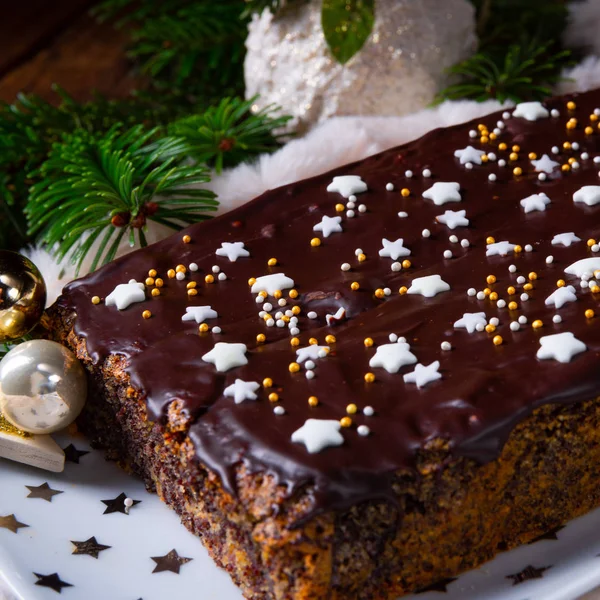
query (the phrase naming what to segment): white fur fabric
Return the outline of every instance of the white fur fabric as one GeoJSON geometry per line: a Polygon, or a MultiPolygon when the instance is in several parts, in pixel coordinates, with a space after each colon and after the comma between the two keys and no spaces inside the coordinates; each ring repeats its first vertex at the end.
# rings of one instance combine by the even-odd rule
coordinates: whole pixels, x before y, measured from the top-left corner
{"type": "MultiPolygon", "coordinates": [[[[341,165],[352,162],[386,149],[415,139],[433,129],[463,122],[498,110],[501,106],[496,100],[479,103],[468,101],[444,102],[437,107],[401,117],[339,117],[333,118],[314,129],[304,137],[290,142],[274,154],[261,156],[251,164],[243,164],[214,177],[209,187],[217,193],[220,201],[220,213],[234,209],[267,190],[324,172],[341,165]]],[[[22,251],[40,268],[48,287],[48,303],[53,303],[61,290],[74,276],[74,268],[67,259],[58,264],[44,248],[37,246],[22,251]]],[[[557,85],[557,93],[583,91],[600,86],[600,58],[592,56],[564,74],[569,79],[557,85]]],[[[168,229],[151,224],[147,235],[149,242],[157,241],[172,232],[168,229]]],[[[117,252],[119,256],[132,250],[125,241],[117,252]]],[[[89,260],[82,268],[80,275],[87,273],[89,260]]],[[[589,0],[588,4],[600,5],[600,0],[589,0]]]]}

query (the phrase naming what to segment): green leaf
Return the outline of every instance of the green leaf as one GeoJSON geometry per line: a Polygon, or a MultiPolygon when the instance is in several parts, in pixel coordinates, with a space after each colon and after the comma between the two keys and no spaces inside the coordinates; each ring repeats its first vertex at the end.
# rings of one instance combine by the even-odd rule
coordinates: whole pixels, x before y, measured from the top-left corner
{"type": "Polygon", "coordinates": [[[362,47],[372,32],[375,16],[374,0],[323,0],[321,15],[321,22],[325,38],[330,49],[335,58],[342,64],[348,62],[362,47]]]}

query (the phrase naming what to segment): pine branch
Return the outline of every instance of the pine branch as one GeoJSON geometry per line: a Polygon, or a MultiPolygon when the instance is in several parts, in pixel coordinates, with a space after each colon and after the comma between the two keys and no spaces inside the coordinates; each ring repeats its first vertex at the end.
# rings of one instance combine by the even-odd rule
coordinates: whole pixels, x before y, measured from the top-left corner
{"type": "Polygon", "coordinates": [[[209,181],[207,168],[187,164],[187,146],[183,140],[170,136],[161,136],[158,127],[147,131],[141,124],[126,130],[116,125],[104,134],[96,134],[80,129],[53,145],[47,158],[32,176],[40,179],[31,189],[26,211],[30,235],[36,235],[51,248],[55,248],[58,260],[71,255],[79,270],[85,257],[92,249],[95,253],[91,270],[114,259],[120,241],[127,234],[131,244],[146,245],[144,229],[149,219],[176,229],[182,228],[185,224],[207,218],[206,211],[216,210],[217,203],[211,191],[189,187],[209,181]]]}
{"type": "Polygon", "coordinates": [[[271,152],[280,147],[284,134],[279,132],[291,117],[287,116],[276,116],[280,108],[270,105],[253,114],[252,106],[256,100],[256,96],[248,100],[225,98],[216,107],[210,108],[205,112],[187,117],[173,123],[169,130],[172,134],[181,137],[186,141],[190,155],[199,163],[204,163],[214,166],[219,174],[224,167],[231,166],[264,152],[271,152]]]}

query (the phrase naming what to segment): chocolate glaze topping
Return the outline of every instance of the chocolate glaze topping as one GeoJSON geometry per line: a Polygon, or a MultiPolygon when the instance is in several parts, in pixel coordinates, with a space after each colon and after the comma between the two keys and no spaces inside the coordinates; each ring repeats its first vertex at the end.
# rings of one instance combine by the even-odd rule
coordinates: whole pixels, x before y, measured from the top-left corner
{"type": "Polygon", "coordinates": [[[316,510],[348,506],[363,499],[392,498],[390,476],[399,469],[413,467],[416,450],[435,437],[449,440],[453,452],[485,462],[496,458],[512,428],[536,407],[548,403],[571,403],[594,397],[600,388],[600,317],[586,318],[585,309],[598,310],[600,295],[581,288],[579,279],[563,272],[576,260],[600,255],[589,248],[586,240],[600,236],[600,207],[573,202],[573,193],[585,185],[599,185],[600,130],[590,116],[600,104],[600,92],[550,100],[544,106],[560,110],[560,116],[531,121],[509,117],[497,139],[484,143],[468,134],[481,122],[492,132],[502,113],[451,128],[433,131],[421,139],[326,174],[270,191],[229,214],[185,230],[192,242],[182,243],[182,233],[124,257],[66,287],[59,302],[77,312],[75,332],[84,337],[94,362],[116,353],[127,356],[133,385],[144,393],[151,419],[164,419],[169,403],[178,398],[194,420],[189,432],[200,461],[218,473],[229,490],[235,494],[235,465],[242,461],[250,471],[271,473],[292,492],[305,483],[313,485],[316,510]],[[300,348],[313,336],[323,346],[328,333],[336,336],[328,357],[316,360],[315,379],[307,380],[304,369],[292,374],[287,367],[296,357],[288,327],[266,327],[247,279],[281,271],[293,279],[300,295],[282,308],[271,297],[272,313],[299,305],[300,348]],[[401,376],[415,368],[407,365],[395,374],[369,366],[369,360],[392,333],[405,337],[418,361],[426,366],[439,359],[442,378],[419,389],[401,376]],[[312,454],[289,438],[309,418],[341,420],[351,402],[359,408],[351,427],[342,429],[344,444],[312,454]],[[124,309],[90,303],[92,296],[106,297],[116,286],[133,278],[143,282],[152,268],[166,281],[160,294],[124,309]],[[540,336],[569,331],[588,347],[566,364],[536,358],[540,336]],[[334,205],[347,202],[340,194],[325,191],[334,175],[359,175],[369,188],[355,200],[368,208],[350,219],[334,205]],[[222,373],[200,358],[219,341],[246,344],[248,364],[222,373]],[[431,298],[398,293],[414,278],[438,273],[452,288],[431,298]],[[222,391],[237,379],[260,382],[272,377],[273,389],[258,389],[258,399],[237,404],[222,391]],[[462,201],[438,206],[421,196],[436,181],[459,182],[462,201]],[[390,259],[378,256],[384,239],[403,238],[412,266],[393,273],[390,259]],[[501,321],[495,332],[469,332],[452,326],[466,312],[482,312],[501,321]],[[196,321],[181,322],[187,306],[211,306],[220,316],[206,323],[220,326],[222,333],[199,333],[196,321]],[[492,160],[467,170],[453,154],[469,144],[507,161],[504,167],[492,160]],[[566,173],[557,168],[541,182],[527,154],[548,155],[562,165],[573,157],[579,164],[566,173]],[[557,309],[544,303],[561,278],[576,288],[577,300],[557,309]],[[486,257],[487,236],[534,248],[531,252],[486,257]],[[214,254],[223,242],[243,241],[251,256],[234,262],[214,254]],[[471,225],[451,230],[434,219],[448,210],[464,210],[471,225]],[[325,215],[342,217],[343,232],[324,237],[312,228],[325,215]],[[518,302],[518,309],[499,308],[496,302],[467,295],[468,288],[495,290],[501,300],[518,302]],[[524,212],[519,200],[544,191],[551,200],[545,211],[524,212]],[[181,281],[167,277],[168,269],[196,262],[200,268],[181,281]],[[554,235],[571,231],[582,240],[568,247],[550,244],[554,235]],[[538,274],[525,302],[517,278],[533,271],[538,274]],[[277,417],[267,396],[275,390],[287,414],[277,417]],[[328,327],[324,315],[345,307],[346,318],[328,327]],[[227,274],[227,280],[204,283],[214,264],[227,274]],[[514,333],[509,324],[524,314],[529,322],[514,333]],[[448,240],[451,234],[470,241],[468,249],[448,240]],[[187,296],[186,283],[197,281],[198,295],[187,296]],[[377,298],[376,288],[391,288],[391,295],[377,298]],[[514,144],[520,146],[517,161],[508,160],[514,144]],[[576,129],[565,128],[571,116],[579,119],[576,129]],[[359,436],[357,426],[368,425],[371,434],[359,436]],[[563,149],[564,141],[579,143],[579,149],[563,149]],[[317,395],[320,405],[311,408],[306,399],[317,395]],[[376,415],[365,416],[361,409],[372,405],[376,415]],[[359,247],[367,257],[361,263],[354,254],[359,247]],[[363,379],[368,371],[377,377],[372,384],[363,379]],[[452,343],[451,351],[440,350],[443,340],[452,343]],[[575,111],[566,109],[569,98],[577,103],[575,111]],[[323,241],[317,248],[309,243],[315,236],[323,241]],[[353,267],[344,273],[339,266],[346,261],[353,267]],[[530,325],[538,318],[544,323],[538,330],[530,325]],[[490,286],[485,281],[491,273],[498,279],[490,286]],[[364,346],[365,337],[374,339],[374,347],[364,346]],[[491,341],[496,334],[504,339],[499,346],[491,341]],[[361,284],[358,292],[350,289],[353,280],[361,284]],[[408,198],[399,194],[402,187],[411,190],[408,198]],[[552,323],[554,313],[562,316],[562,323],[552,323]],[[278,259],[275,267],[266,266],[272,256],[278,259]],[[141,318],[146,308],[153,313],[150,319],[141,318]],[[256,343],[260,332],[266,336],[266,343],[256,343]],[[524,171],[520,177],[512,173],[517,165],[524,171]],[[451,250],[454,258],[444,259],[443,251],[451,250]],[[508,296],[508,286],[516,287],[515,296],[508,296]],[[431,170],[431,178],[421,176],[424,168],[431,170]],[[317,312],[317,319],[306,318],[309,311],[317,312]],[[396,190],[385,191],[389,181],[396,190]]]}

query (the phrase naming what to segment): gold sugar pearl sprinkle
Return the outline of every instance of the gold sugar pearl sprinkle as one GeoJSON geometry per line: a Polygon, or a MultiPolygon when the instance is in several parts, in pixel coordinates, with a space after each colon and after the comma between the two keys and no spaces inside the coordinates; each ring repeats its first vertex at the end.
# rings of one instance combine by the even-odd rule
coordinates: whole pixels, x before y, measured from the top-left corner
{"type": "Polygon", "coordinates": [[[175,270],[173,269],[169,269],[167,272],[168,277],[171,278],[175,278],[176,274],[175,270]]]}
{"type": "Polygon", "coordinates": [[[533,289],[533,285],[531,283],[527,283],[523,285],[524,292],[525,291],[529,291],[533,289]]]}
{"type": "Polygon", "coordinates": [[[356,414],[358,409],[357,405],[353,403],[349,404],[348,404],[346,408],[346,412],[350,415],[356,414]]]}
{"type": "Polygon", "coordinates": [[[515,145],[511,146],[513,147],[511,148],[513,152],[519,152],[521,148],[520,147],[520,146],[515,144],[515,145]]]}
{"type": "Polygon", "coordinates": [[[314,407],[318,406],[319,402],[318,397],[316,396],[311,396],[308,398],[308,402],[309,406],[314,407]]]}
{"type": "Polygon", "coordinates": [[[345,208],[343,204],[341,203],[337,203],[335,206],[335,210],[338,212],[343,212],[345,208]]]}
{"type": "Polygon", "coordinates": [[[567,109],[573,111],[571,110],[575,110],[576,106],[575,102],[571,101],[568,101],[566,105],[567,109]]]}
{"type": "Polygon", "coordinates": [[[292,310],[293,315],[297,315],[300,314],[301,310],[300,306],[296,305],[297,306],[293,306],[291,310],[292,310]]]}
{"type": "Polygon", "coordinates": [[[356,282],[352,282],[350,286],[351,290],[356,291],[360,288],[360,284],[359,283],[355,281],[356,282]]]}
{"type": "Polygon", "coordinates": [[[283,295],[281,290],[275,290],[273,294],[273,297],[276,299],[280,299],[282,296],[283,295]]]}
{"type": "Polygon", "coordinates": [[[599,118],[597,114],[592,113],[591,115],[590,113],[589,120],[593,122],[599,121],[598,120],[599,118]]]}
{"type": "Polygon", "coordinates": [[[296,373],[300,370],[300,366],[298,363],[294,362],[293,362],[289,364],[288,369],[290,373],[296,373]]]}
{"type": "Polygon", "coordinates": [[[518,306],[517,302],[513,301],[512,301],[508,303],[508,309],[512,311],[517,310],[518,306]]]}
{"type": "Polygon", "coordinates": [[[177,272],[186,273],[187,270],[185,266],[181,264],[180,264],[176,266],[175,271],[177,272]]]}
{"type": "Polygon", "coordinates": [[[320,239],[315,237],[311,239],[310,244],[313,247],[318,247],[321,245],[321,241],[320,239]]]}
{"type": "Polygon", "coordinates": [[[576,161],[577,162],[575,158],[574,157],[570,157],[567,162],[568,162],[569,165],[573,165],[576,161]]]}
{"type": "Polygon", "coordinates": [[[364,339],[364,343],[363,341],[365,347],[372,347],[374,343],[373,339],[369,337],[368,337],[364,339]]]}
{"type": "Polygon", "coordinates": [[[600,286],[596,285],[591,285],[589,289],[590,289],[591,293],[596,294],[600,292],[600,286]]]}
{"type": "Polygon", "coordinates": [[[279,400],[279,396],[277,393],[273,392],[269,394],[268,399],[271,402],[276,402],[279,400]]]}
{"type": "Polygon", "coordinates": [[[357,257],[359,262],[364,262],[366,259],[367,258],[365,254],[363,253],[359,253],[357,257]]]}
{"type": "Polygon", "coordinates": [[[352,424],[352,419],[349,417],[346,416],[341,419],[340,420],[340,425],[345,428],[347,428],[351,426],[352,424]]]}
{"type": "Polygon", "coordinates": [[[513,170],[513,174],[516,176],[518,176],[522,175],[523,172],[521,167],[515,167],[513,170]]]}
{"type": "Polygon", "coordinates": [[[489,140],[488,136],[481,136],[480,138],[480,142],[484,144],[488,142],[489,140]]]}
{"type": "Polygon", "coordinates": [[[145,283],[146,286],[153,286],[155,283],[155,279],[151,277],[147,277],[149,278],[146,278],[145,283]]]}
{"type": "Polygon", "coordinates": [[[209,274],[205,276],[205,282],[209,284],[214,283],[215,279],[213,275],[211,274],[209,274]]]}
{"type": "Polygon", "coordinates": [[[284,322],[287,323],[290,321],[290,317],[289,317],[286,315],[285,315],[281,317],[284,322]]]}
{"type": "Polygon", "coordinates": [[[249,286],[253,286],[256,282],[256,278],[252,277],[250,279],[249,277],[248,284],[249,286]]]}
{"type": "Polygon", "coordinates": [[[484,124],[481,123],[477,125],[477,129],[480,131],[484,131],[487,130],[487,126],[484,124]]]}
{"type": "Polygon", "coordinates": [[[514,286],[509,286],[507,289],[507,294],[510,295],[514,295],[516,292],[516,290],[514,286]]]}
{"type": "Polygon", "coordinates": [[[403,295],[407,293],[408,290],[406,286],[403,286],[399,288],[399,294],[403,295]]]}
{"type": "Polygon", "coordinates": [[[256,336],[256,339],[257,343],[263,343],[266,341],[266,337],[265,335],[261,333],[256,336]]]}
{"type": "Polygon", "coordinates": [[[487,287],[483,290],[485,295],[485,296],[489,296],[492,292],[492,290],[488,287],[487,287]]]}
{"type": "Polygon", "coordinates": [[[164,286],[164,282],[162,278],[157,278],[155,281],[155,286],[158,288],[160,288],[164,286]]]}
{"type": "Polygon", "coordinates": [[[523,249],[521,245],[516,245],[513,250],[514,253],[517,254],[521,253],[523,249]]]}
{"type": "Polygon", "coordinates": [[[495,238],[492,236],[488,236],[486,239],[486,244],[491,244],[495,243],[495,238]]]}
{"type": "Polygon", "coordinates": [[[199,332],[204,333],[208,332],[209,328],[209,326],[205,323],[203,323],[199,325],[199,332]]]}
{"type": "Polygon", "coordinates": [[[273,381],[271,378],[267,377],[268,378],[264,378],[262,384],[264,388],[269,388],[273,386],[273,381]]]}
{"type": "Polygon", "coordinates": [[[157,271],[154,269],[150,269],[148,272],[148,276],[150,277],[154,277],[154,279],[157,275],[157,271]]]}
{"type": "Polygon", "coordinates": [[[481,159],[482,163],[487,163],[489,160],[489,158],[487,154],[484,154],[480,156],[480,161],[481,159]]]}
{"type": "Polygon", "coordinates": [[[188,289],[187,292],[188,296],[195,296],[198,294],[198,290],[194,288],[190,288],[192,289],[188,289]]]}
{"type": "Polygon", "coordinates": [[[263,290],[259,292],[258,295],[259,296],[263,298],[267,298],[268,295],[266,291],[263,290]]]}
{"type": "Polygon", "coordinates": [[[563,149],[567,150],[571,149],[571,143],[567,141],[564,141],[562,145],[563,149]]]}
{"type": "Polygon", "coordinates": [[[497,139],[497,135],[493,132],[489,134],[489,139],[491,140],[495,140],[497,139]]]}
{"type": "Polygon", "coordinates": [[[595,239],[590,238],[590,239],[587,240],[587,246],[590,247],[596,244],[597,243],[595,239]]]}
{"type": "Polygon", "coordinates": [[[142,313],[142,317],[145,319],[149,319],[152,315],[151,311],[147,310],[144,310],[142,313]]]}
{"type": "Polygon", "coordinates": [[[594,310],[590,309],[587,309],[584,314],[587,319],[592,319],[595,315],[595,314],[594,310]]]}
{"type": "Polygon", "coordinates": [[[572,120],[568,122],[567,121],[566,128],[569,130],[575,129],[577,125],[576,121],[572,121],[572,120]]]}
{"type": "Polygon", "coordinates": [[[503,338],[499,335],[495,335],[497,336],[494,336],[493,340],[492,340],[494,344],[495,345],[497,346],[502,344],[503,342],[503,338]]]}
{"type": "Polygon", "coordinates": [[[384,290],[381,288],[379,288],[375,290],[374,295],[378,298],[380,299],[384,297],[385,295],[384,290]]]}
{"type": "Polygon", "coordinates": [[[584,131],[586,135],[591,135],[594,131],[594,129],[590,126],[586,126],[588,127],[585,127],[584,131]]]}
{"type": "Polygon", "coordinates": [[[325,342],[328,344],[333,344],[337,341],[335,336],[330,334],[325,337],[325,342]]]}
{"type": "Polygon", "coordinates": [[[182,237],[182,239],[183,243],[188,244],[191,242],[191,237],[187,234],[182,237]]]}
{"type": "Polygon", "coordinates": [[[100,301],[101,301],[99,296],[93,296],[91,299],[92,304],[96,305],[100,303],[100,301]]]}
{"type": "Polygon", "coordinates": [[[298,346],[300,343],[300,342],[299,338],[295,337],[294,337],[290,339],[290,345],[294,347],[298,346]]]}
{"type": "Polygon", "coordinates": [[[408,197],[410,194],[410,190],[407,188],[402,188],[400,192],[403,197],[408,197]]]}
{"type": "Polygon", "coordinates": [[[374,382],[375,380],[375,376],[373,373],[369,372],[365,374],[364,377],[365,382],[370,383],[374,382]]]}
{"type": "Polygon", "coordinates": [[[485,327],[485,331],[488,333],[492,333],[496,330],[496,326],[492,324],[487,324],[485,327]]]}
{"type": "Polygon", "coordinates": [[[498,149],[501,151],[503,151],[507,150],[507,144],[505,143],[501,143],[498,145],[498,149]]]}
{"type": "Polygon", "coordinates": [[[308,340],[309,345],[318,345],[318,340],[316,338],[312,337],[308,340]]]}
{"type": "Polygon", "coordinates": [[[497,292],[492,292],[491,294],[490,292],[489,299],[492,301],[497,301],[499,296],[497,292]]]}
{"type": "Polygon", "coordinates": [[[411,261],[407,259],[406,259],[402,261],[402,268],[405,269],[409,269],[412,265],[411,261]]]}
{"type": "Polygon", "coordinates": [[[276,258],[270,258],[267,262],[268,266],[276,266],[278,261],[277,260],[276,258]]]}
{"type": "Polygon", "coordinates": [[[186,284],[186,288],[189,289],[196,288],[197,286],[197,282],[193,281],[191,281],[186,284]]]}
{"type": "Polygon", "coordinates": [[[293,299],[296,299],[298,296],[298,291],[294,289],[291,289],[288,294],[289,297],[293,299]]]}
{"type": "Polygon", "coordinates": [[[531,160],[536,160],[537,158],[537,154],[535,152],[531,152],[528,154],[528,158],[531,160]]]}
{"type": "Polygon", "coordinates": [[[509,160],[514,161],[518,160],[519,157],[517,153],[515,152],[511,152],[509,155],[509,160]]]}
{"type": "Polygon", "coordinates": [[[532,326],[534,329],[538,329],[542,327],[543,326],[543,322],[540,320],[538,319],[533,321],[532,326]]]}
{"type": "Polygon", "coordinates": [[[486,277],[486,282],[491,285],[492,284],[494,284],[497,280],[496,276],[492,274],[491,274],[486,277]]]}
{"type": "Polygon", "coordinates": [[[565,285],[565,281],[563,279],[559,279],[556,283],[557,287],[564,287],[565,285]]]}

